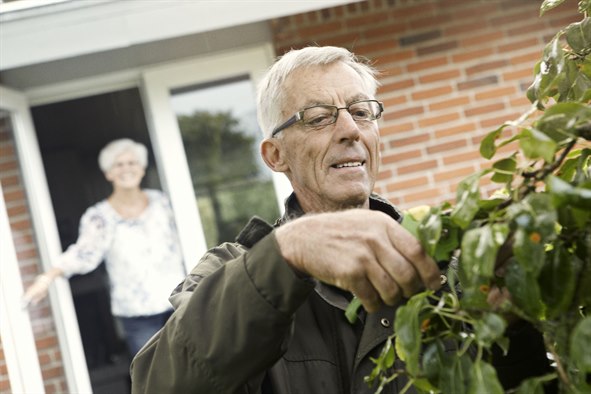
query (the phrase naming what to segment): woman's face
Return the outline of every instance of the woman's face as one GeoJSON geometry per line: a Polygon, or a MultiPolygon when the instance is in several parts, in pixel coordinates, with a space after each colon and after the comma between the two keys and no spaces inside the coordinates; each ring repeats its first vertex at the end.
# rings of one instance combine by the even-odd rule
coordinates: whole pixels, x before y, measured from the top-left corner
{"type": "Polygon", "coordinates": [[[117,156],[111,168],[105,173],[106,179],[112,183],[115,189],[135,189],[140,187],[140,184],[145,174],[145,170],[142,166],[134,153],[130,151],[126,151],[117,156]]]}

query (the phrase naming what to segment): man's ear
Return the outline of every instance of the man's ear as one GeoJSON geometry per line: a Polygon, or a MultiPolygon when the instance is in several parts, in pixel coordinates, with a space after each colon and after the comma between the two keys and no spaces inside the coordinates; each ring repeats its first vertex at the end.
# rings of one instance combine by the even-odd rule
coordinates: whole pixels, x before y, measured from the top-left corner
{"type": "Polygon", "coordinates": [[[286,172],[289,168],[285,160],[284,150],[283,144],[275,138],[269,138],[262,141],[260,148],[262,157],[265,162],[269,168],[276,172],[286,172]]]}

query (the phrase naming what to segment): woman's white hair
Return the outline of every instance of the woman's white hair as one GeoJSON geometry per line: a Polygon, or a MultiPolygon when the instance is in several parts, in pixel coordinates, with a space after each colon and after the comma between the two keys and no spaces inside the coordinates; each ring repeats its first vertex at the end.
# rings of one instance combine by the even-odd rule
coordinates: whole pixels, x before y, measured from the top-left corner
{"type": "Polygon", "coordinates": [[[258,120],[264,134],[265,138],[269,138],[274,128],[282,123],[284,102],[286,93],[284,87],[285,81],[292,72],[299,68],[312,66],[325,65],[341,62],[349,66],[359,74],[365,86],[367,93],[374,96],[379,85],[377,78],[378,71],[368,64],[362,61],[355,55],[345,48],[329,46],[321,47],[308,47],[296,50],[291,50],[277,60],[258,84],[257,95],[258,120]]]}
{"type": "Polygon", "coordinates": [[[100,152],[98,158],[99,167],[104,173],[110,170],[114,164],[117,157],[123,153],[130,152],[135,155],[140,165],[145,169],[148,163],[148,155],[147,148],[142,144],[129,139],[125,138],[115,140],[107,144],[100,152]]]}

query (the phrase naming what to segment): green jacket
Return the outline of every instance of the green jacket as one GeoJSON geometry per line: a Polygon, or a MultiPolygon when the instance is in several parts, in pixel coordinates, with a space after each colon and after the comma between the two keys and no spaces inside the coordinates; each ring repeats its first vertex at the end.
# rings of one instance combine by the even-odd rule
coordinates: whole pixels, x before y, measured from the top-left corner
{"type": "MultiPolygon", "coordinates": [[[[239,235],[235,243],[226,243],[208,251],[186,279],[175,290],[170,300],[176,310],[163,329],[151,339],[135,357],[131,365],[132,393],[162,394],[167,393],[303,393],[307,394],[352,393],[373,393],[363,379],[374,368],[370,358],[377,357],[387,337],[392,333],[395,308],[385,307],[378,312],[363,316],[352,326],[346,319],[343,313],[350,300],[344,292],[314,280],[298,278],[279,254],[272,226],[254,217],[239,235]]],[[[401,214],[390,204],[377,196],[371,196],[370,208],[386,212],[396,220],[401,220],[401,214]]],[[[293,195],[286,204],[286,213],[274,226],[304,214],[293,195]]],[[[404,381],[388,386],[389,392],[396,393],[404,386],[404,381]]],[[[506,366],[515,372],[513,359],[506,366]]]]}

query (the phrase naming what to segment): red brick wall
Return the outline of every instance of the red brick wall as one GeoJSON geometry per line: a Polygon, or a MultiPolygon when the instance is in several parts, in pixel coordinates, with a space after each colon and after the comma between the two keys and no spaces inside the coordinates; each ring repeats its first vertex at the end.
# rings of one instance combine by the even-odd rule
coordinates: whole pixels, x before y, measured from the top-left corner
{"type": "MultiPolygon", "coordinates": [[[[10,227],[24,286],[30,285],[33,279],[38,272],[40,265],[39,255],[31,220],[28,203],[26,197],[20,169],[17,161],[12,129],[9,119],[5,117],[0,117],[0,180],[8,214],[10,227]]],[[[64,374],[63,365],[54,323],[48,302],[46,299],[37,306],[30,308],[30,315],[46,393],[66,392],[67,387],[64,374]]],[[[0,393],[10,393],[7,371],[5,365],[5,355],[0,347],[0,393]]]]}
{"type": "Polygon", "coordinates": [[[343,46],[374,61],[376,67],[383,72],[378,99],[384,102],[386,109],[381,125],[382,143],[382,164],[376,191],[403,208],[455,199],[456,183],[485,166],[478,153],[479,143],[483,136],[508,120],[515,119],[529,107],[524,92],[532,81],[533,67],[540,58],[544,46],[555,33],[570,22],[580,20],[575,1],[568,2],[539,18],[539,0],[370,0],[274,20],[270,23],[274,34],[276,52],[279,56],[289,49],[315,44],[343,46]]]}

